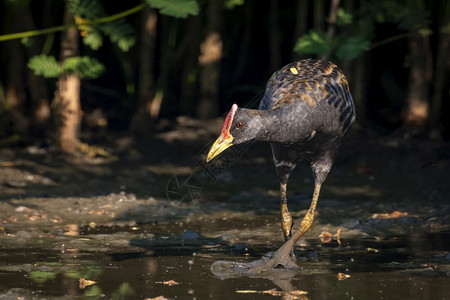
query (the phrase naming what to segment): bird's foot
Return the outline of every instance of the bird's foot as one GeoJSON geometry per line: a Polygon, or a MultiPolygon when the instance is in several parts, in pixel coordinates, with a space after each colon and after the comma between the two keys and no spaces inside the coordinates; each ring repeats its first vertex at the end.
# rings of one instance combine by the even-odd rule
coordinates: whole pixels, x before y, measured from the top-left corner
{"type": "Polygon", "coordinates": [[[267,260],[260,265],[257,265],[251,268],[247,272],[246,274],[255,275],[267,272],[277,268],[292,269],[299,269],[299,267],[296,263],[295,255],[293,253],[293,239],[289,240],[282,246],[276,251],[274,252],[269,260],[267,260]]]}
{"type": "Polygon", "coordinates": [[[290,255],[291,260],[295,262],[297,261],[297,260],[294,250],[292,250],[289,255],[290,255]]]}
{"type": "Polygon", "coordinates": [[[296,263],[295,255],[293,254],[293,250],[295,243],[295,239],[291,238],[269,257],[270,256],[264,256],[259,260],[254,261],[247,263],[241,263],[229,261],[217,261],[211,265],[211,271],[218,276],[223,277],[228,277],[240,275],[248,275],[253,276],[262,274],[272,272],[276,269],[294,270],[301,269],[296,263]]]}

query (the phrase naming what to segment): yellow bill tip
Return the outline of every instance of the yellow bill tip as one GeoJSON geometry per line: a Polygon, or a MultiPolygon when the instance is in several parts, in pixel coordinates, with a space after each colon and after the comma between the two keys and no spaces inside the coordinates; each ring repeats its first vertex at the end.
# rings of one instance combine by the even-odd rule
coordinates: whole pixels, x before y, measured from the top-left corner
{"type": "Polygon", "coordinates": [[[206,162],[209,162],[221,153],[228,148],[232,146],[233,137],[232,137],[229,133],[227,137],[222,136],[221,134],[211,147],[208,153],[206,158],[206,162]]]}

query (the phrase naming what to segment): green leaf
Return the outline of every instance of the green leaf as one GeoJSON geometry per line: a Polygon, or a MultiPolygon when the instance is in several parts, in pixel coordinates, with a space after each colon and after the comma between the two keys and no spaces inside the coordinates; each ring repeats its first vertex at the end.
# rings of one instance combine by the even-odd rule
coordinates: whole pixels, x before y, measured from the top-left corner
{"type": "Polygon", "coordinates": [[[352,36],[344,39],[340,42],[335,56],[339,59],[348,60],[352,60],[356,58],[365,51],[369,50],[370,41],[361,36],[352,36]]]}
{"type": "Polygon", "coordinates": [[[21,39],[21,43],[26,47],[30,47],[33,43],[33,40],[32,39],[28,37],[25,37],[21,39]]]}
{"type": "Polygon", "coordinates": [[[130,25],[123,20],[117,20],[117,21],[104,24],[100,25],[101,30],[107,35],[109,35],[112,42],[117,44],[119,48],[123,51],[128,51],[135,43],[135,39],[133,29],[130,25]]]}
{"type": "Polygon", "coordinates": [[[158,9],[160,13],[170,16],[180,18],[185,18],[191,15],[197,15],[199,12],[199,6],[196,0],[145,0],[151,7],[158,9]]]}
{"type": "Polygon", "coordinates": [[[62,67],[65,73],[75,73],[81,78],[97,78],[103,73],[105,69],[104,65],[94,58],[86,56],[81,57],[71,57],[66,59],[62,67]]]}
{"type": "Polygon", "coordinates": [[[93,50],[97,50],[102,46],[103,42],[103,38],[101,34],[95,27],[91,26],[87,26],[86,29],[86,34],[83,38],[83,43],[88,46],[93,50]]]}
{"type": "MultiPolygon", "coordinates": [[[[101,33],[102,33],[110,37],[112,42],[117,44],[122,51],[128,51],[135,43],[134,31],[132,26],[123,19],[118,19],[107,23],[99,24],[94,26],[90,25],[85,25],[83,43],[95,50],[102,46],[103,40],[101,33]]],[[[69,0],[71,10],[75,15],[89,20],[93,20],[107,16],[107,14],[99,0],[69,0]]]]}
{"type": "Polygon", "coordinates": [[[75,15],[80,16],[87,19],[94,19],[100,17],[107,15],[106,14],[100,1],[96,0],[68,0],[68,1],[70,5],[70,11],[75,15]]]}
{"type": "Polygon", "coordinates": [[[294,48],[294,51],[300,54],[320,54],[329,53],[332,49],[330,37],[324,32],[317,31],[311,30],[306,34],[299,38],[294,48]]]}
{"type": "Polygon", "coordinates": [[[344,8],[339,7],[337,11],[337,17],[336,24],[339,26],[348,25],[353,23],[353,17],[352,13],[348,12],[346,12],[344,8]]]}
{"type": "Polygon", "coordinates": [[[57,77],[62,73],[62,69],[56,60],[54,56],[49,56],[42,54],[41,55],[35,56],[31,58],[27,65],[29,68],[33,70],[36,75],[41,75],[47,78],[52,78],[57,77]]]}
{"type": "Polygon", "coordinates": [[[244,4],[244,0],[225,0],[224,5],[226,9],[230,10],[237,6],[240,6],[244,4]]]}
{"type": "Polygon", "coordinates": [[[427,28],[421,28],[418,30],[418,34],[423,37],[429,36],[432,35],[433,31],[431,29],[427,28]]]}

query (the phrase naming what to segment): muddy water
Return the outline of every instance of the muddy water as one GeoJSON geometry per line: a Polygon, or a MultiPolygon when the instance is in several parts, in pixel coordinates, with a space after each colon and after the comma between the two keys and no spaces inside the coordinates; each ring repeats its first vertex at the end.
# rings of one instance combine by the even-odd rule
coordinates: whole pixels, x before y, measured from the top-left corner
{"type": "MultiPolygon", "coordinates": [[[[130,150],[121,161],[72,164],[55,160],[46,154],[22,153],[18,151],[0,151],[0,299],[144,299],[162,296],[169,299],[450,299],[450,185],[448,177],[450,145],[445,147],[413,143],[417,150],[401,142],[363,138],[348,141],[323,188],[313,226],[299,242],[295,250],[300,270],[292,271],[278,270],[260,277],[238,276],[209,268],[218,260],[251,262],[278,248],[283,243],[279,219],[278,186],[268,148],[252,147],[250,155],[239,153],[229,158],[235,162],[230,166],[226,164],[206,170],[191,160],[197,152],[187,154],[186,145],[154,143],[137,154],[130,150]],[[197,199],[190,190],[176,190],[183,181],[186,186],[201,186],[201,196],[197,199]],[[80,286],[80,279],[88,280],[87,286],[80,286]],[[180,161],[180,157],[187,157],[188,162],[180,161]]],[[[302,168],[292,176],[288,189],[289,207],[296,223],[309,206],[312,183],[309,168],[302,168]]],[[[202,144],[190,147],[198,151],[202,144]]]]}
{"type": "MultiPolygon", "coordinates": [[[[254,243],[233,243],[219,235],[215,237],[206,237],[195,231],[181,229],[178,222],[161,224],[118,227],[103,226],[93,229],[88,226],[78,228],[78,234],[74,236],[54,236],[42,234],[41,247],[23,248],[3,248],[0,252],[0,299],[42,299],[75,298],[142,299],[160,296],[173,299],[269,299],[275,296],[267,293],[277,291],[276,297],[291,299],[448,299],[450,292],[450,248],[450,232],[431,234],[394,236],[382,239],[367,238],[359,239],[340,239],[341,245],[334,240],[326,244],[317,239],[304,240],[296,250],[300,270],[294,271],[277,270],[259,277],[235,276],[210,270],[211,263],[218,260],[228,260],[246,262],[258,259],[274,248],[277,243],[268,245],[257,236],[254,243]],[[80,277],[97,282],[83,288],[79,286],[80,277]],[[288,298],[289,292],[301,292],[301,294],[288,298]],[[345,279],[337,277],[339,273],[350,275],[345,279]]],[[[201,222],[193,222],[191,228],[201,227],[201,222]]],[[[26,234],[18,232],[16,238],[26,234]]]]}

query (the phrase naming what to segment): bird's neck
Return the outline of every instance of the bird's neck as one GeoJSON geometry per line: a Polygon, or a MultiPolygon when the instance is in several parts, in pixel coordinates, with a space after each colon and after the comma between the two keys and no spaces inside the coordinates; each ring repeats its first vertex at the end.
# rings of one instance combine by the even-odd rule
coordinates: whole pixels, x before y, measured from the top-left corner
{"type": "Polygon", "coordinates": [[[262,126],[255,140],[272,142],[287,143],[296,142],[295,138],[296,138],[295,130],[295,124],[291,124],[289,121],[290,112],[274,109],[276,110],[259,110],[259,115],[261,119],[262,126]]]}

